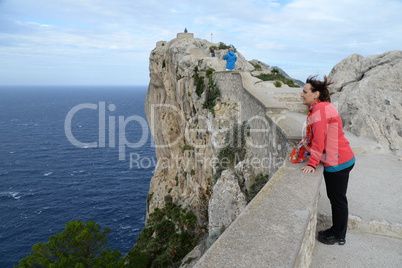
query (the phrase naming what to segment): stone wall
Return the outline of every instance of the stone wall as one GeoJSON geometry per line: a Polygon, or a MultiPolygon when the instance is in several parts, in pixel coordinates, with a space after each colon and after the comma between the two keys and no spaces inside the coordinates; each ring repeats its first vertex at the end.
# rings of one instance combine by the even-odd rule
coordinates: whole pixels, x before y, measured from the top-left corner
{"type": "Polygon", "coordinates": [[[192,39],[194,38],[194,34],[192,33],[178,33],[177,36],[178,39],[187,38],[192,38],[192,39]]]}
{"type": "Polygon", "coordinates": [[[322,167],[320,166],[314,174],[305,174],[299,171],[304,164],[293,164],[286,163],[277,171],[271,179],[235,220],[201,258],[194,267],[200,268],[209,267],[265,268],[270,267],[309,267],[311,263],[313,250],[315,242],[316,218],[316,211],[318,196],[318,190],[322,181],[322,167]]]}
{"type": "Polygon", "coordinates": [[[267,174],[273,174],[283,163],[286,158],[287,153],[290,147],[293,147],[295,141],[288,140],[283,132],[277,125],[274,119],[266,115],[266,108],[262,102],[251,94],[243,85],[241,73],[237,72],[223,72],[214,72],[214,79],[222,94],[222,98],[231,100],[238,103],[240,116],[239,117],[241,122],[246,121],[250,127],[251,131],[248,149],[251,154],[250,161],[254,159],[255,163],[261,161],[260,169],[255,171],[267,174]]]}

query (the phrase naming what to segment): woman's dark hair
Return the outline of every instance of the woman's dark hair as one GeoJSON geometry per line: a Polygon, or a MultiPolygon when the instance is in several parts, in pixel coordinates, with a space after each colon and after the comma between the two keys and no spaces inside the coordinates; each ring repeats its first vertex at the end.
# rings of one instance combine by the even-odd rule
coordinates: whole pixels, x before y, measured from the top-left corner
{"type": "Polygon", "coordinates": [[[323,102],[331,102],[330,98],[330,94],[328,88],[329,85],[333,84],[333,82],[329,80],[328,80],[327,76],[324,76],[324,81],[321,81],[317,79],[317,76],[309,76],[306,80],[306,85],[308,82],[311,86],[311,91],[314,92],[319,91],[320,93],[318,99],[323,102]]]}

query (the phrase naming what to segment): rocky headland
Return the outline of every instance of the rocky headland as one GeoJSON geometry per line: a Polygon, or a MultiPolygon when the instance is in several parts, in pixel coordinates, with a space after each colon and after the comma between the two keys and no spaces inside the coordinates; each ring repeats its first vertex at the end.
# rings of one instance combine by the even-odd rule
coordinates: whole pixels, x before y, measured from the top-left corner
{"type": "MultiPolygon", "coordinates": [[[[223,44],[216,44],[182,33],[172,40],[158,42],[150,55],[150,82],[146,99],[146,114],[155,143],[157,164],[150,186],[147,204],[147,216],[171,202],[195,214],[197,218],[197,232],[201,238],[199,244],[187,258],[187,264],[192,258],[197,259],[236,218],[258,191],[283,164],[291,147],[295,144],[296,139],[285,133],[286,124],[291,124],[294,116],[287,121],[286,113],[303,113],[297,89],[282,83],[275,85],[275,80],[262,81],[260,74],[274,74],[279,70],[257,60],[247,61],[238,50],[235,74],[239,73],[239,81],[225,81],[225,62],[221,57],[229,51],[223,44]],[[261,110],[256,104],[262,100],[245,97],[242,93],[244,84],[255,89],[256,94],[271,94],[268,100],[273,109],[261,110]],[[210,47],[215,47],[215,57],[211,56],[210,47]],[[265,129],[269,129],[262,134],[255,130],[265,129]]],[[[381,149],[400,155],[402,146],[402,51],[392,51],[380,55],[365,57],[355,54],[343,60],[333,68],[329,76],[335,83],[332,87],[332,100],[339,110],[344,121],[345,128],[357,136],[366,138],[381,144],[381,149]]],[[[294,82],[293,87],[303,83],[286,77],[294,82]]]]}

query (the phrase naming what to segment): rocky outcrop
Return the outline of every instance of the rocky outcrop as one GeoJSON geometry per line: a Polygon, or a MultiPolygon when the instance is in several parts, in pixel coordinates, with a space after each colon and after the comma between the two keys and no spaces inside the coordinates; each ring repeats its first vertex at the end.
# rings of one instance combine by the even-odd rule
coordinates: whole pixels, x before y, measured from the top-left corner
{"type": "Polygon", "coordinates": [[[384,148],[401,152],[402,148],[402,50],[385,52],[379,55],[364,57],[360,55],[354,54],[344,59],[335,66],[330,73],[328,77],[336,83],[331,87],[332,99],[337,106],[343,120],[345,129],[350,131],[356,135],[369,138],[381,144],[384,148]]]}
{"type": "MultiPolygon", "coordinates": [[[[227,99],[217,99],[215,107],[213,107],[214,113],[203,107],[207,92],[197,92],[197,85],[202,84],[201,89],[207,88],[210,82],[206,70],[225,71],[225,61],[220,58],[229,51],[225,49],[215,51],[216,57],[211,56],[209,47],[215,44],[183,34],[179,37],[168,42],[160,41],[150,55],[150,82],[146,102],[146,114],[155,143],[156,155],[158,162],[150,186],[148,201],[148,213],[152,212],[156,207],[164,207],[166,201],[171,201],[195,212],[201,224],[207,226],[208,222],[208,207],[212,184],[214,180],[215,159],[225,135],[224,129],[226,129],[238,121],[237,114],[237,104],[227,99]]],[[[237,51],[238,59],[236,63],[236,70],[252,71],[254,67],[237,51]]]]}
{"type": "Polygon", "coordinates": [[[233,170],[225,170],[214,186],[211,199],[209,206],[209,234],[213,241],[221,232],[230,225],[247,205],[246,198],[244,194],[241,190],[237,179],[233,170]]]}

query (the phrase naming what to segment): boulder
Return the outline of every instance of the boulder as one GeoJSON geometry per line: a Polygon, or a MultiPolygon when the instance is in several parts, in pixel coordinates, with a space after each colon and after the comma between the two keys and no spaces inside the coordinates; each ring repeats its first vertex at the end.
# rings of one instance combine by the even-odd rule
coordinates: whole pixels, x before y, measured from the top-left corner
{"type": "Polygon", "coordinates": [[[224,170],[213,188],[213,192],[209,204],[209,236],[215,239],[219,236],[223,229],[228,227],[236,218],[247,205],[246,198],[239,185],[238,180],[233,170],[224,170]]]}
{"type": "Polygon", "coordinates": [[[359,136],[367,137],[379,143],[385,148],[394,151],[398,151],[402,150],[402,50],[388,52],[378,55],[365,57],[355,54],[348,57],[343,60],[335,66],[330,73],[329,78],[336,83],[331,86],[332,98],[333,103],[337,106],[343,120],[344,128],[359,136]]]}

